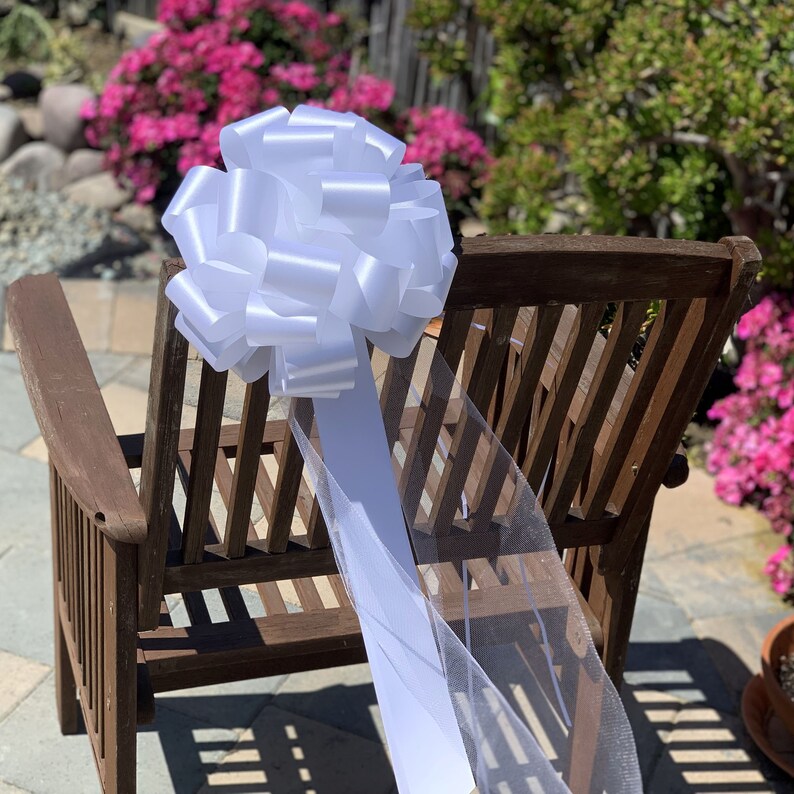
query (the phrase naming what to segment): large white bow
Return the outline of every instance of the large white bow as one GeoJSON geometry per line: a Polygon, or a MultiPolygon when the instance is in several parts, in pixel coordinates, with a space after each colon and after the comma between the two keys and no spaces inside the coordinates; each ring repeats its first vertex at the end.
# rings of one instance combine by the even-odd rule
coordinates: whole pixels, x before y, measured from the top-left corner
{"type": "Polygon", "coordinates": [[[283,396],[334,397],[354,387],[357,359],[352,328],[360,328],[370,341],[392,356],[407,356],[420,338],[428,320],[441,312],[457,263],[449,224],[438,182],[425,180],[421,164],[401,165],[406,145],[353,113],[340,113],[310,106],[298,106],[291,114],[281,106],[225,127],[220,134],[221,153],[228,172],[202,166],[191,168],[162,218],[164,227],[173,235],[188,268],[170,281],[166,293],[180,311],[175,324],[216,370],[234,369],[246,382],[254,381],[270,370],[270,393],[283,396]]]}

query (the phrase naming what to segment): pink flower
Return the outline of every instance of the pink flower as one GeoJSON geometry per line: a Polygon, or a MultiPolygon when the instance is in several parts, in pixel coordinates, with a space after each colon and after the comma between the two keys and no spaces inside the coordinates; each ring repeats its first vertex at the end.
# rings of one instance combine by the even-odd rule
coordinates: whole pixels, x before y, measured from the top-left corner
{"type": "Polygon", "coordinates": [[[319,85],[320,79],[316,73],[316,68],[314,64],[304,63],[291,63],[286,65],[276,64],[270,70],[270,76],[278,80],[299,91],[311,91],[319,85]]]}
{"type": "Polygon", "coordinates": [[[394,99],[395,87],[390,81],[366,74],[358,75],[351,85],[341,85],[333,91],[327,105],[329,109],[344,112],[350,111],[366,117],[373,111],[386,111],[391,105],[394,99]]]}
{"type": "Polygon", "coordinates": [[[768,557],[764,570],[765,574],[770,577],[773,588],[779,594],[784,595],[790,592],[794,586],[794,561],[792,558],[792,547],[785,545],[768,557]]]}
{"type": "Polygon", "coordinates": [[[157,20],[171,27],[182,28],[186,23],[195,22],[201,17],[208,17],[213,13],[213,0],[160,0],[157,20]]]}
{"type": "MultiPolygon", "coordinates": [[[[733,504],[749,504],[758,508],[769,520],[774,531],[794,541],[792,530],[794,526],[794,308],[788,298],[780,295],[767,295],[738,324],[738,334],[747,341],[747,349],[734,380],[739,391],[716,403],[708,415],[719,422],[708,452],[707,467],[716,475],[715,492],[723,499],[733,504]]],[[[768,561],[765,569],[777,593],[790,593],[794,580],[794,556],[791,545],[784,545],[768,561]]]]}
{"type": "Polygon", "coordinates": [[[309,31],[317,31],[321,26],[323,19],[319,12],[302,2],[295,0],[284,4],[277,11],[279,18],[292,21],[309,31]]]}
{"type": "Polygon", "coordinates": [[[491,163],[491,159],[483,140],[474,132],[466,127],[466,120],[463,115],[444,107],[435,106],[428,108],[413,108],[408,110],[403,121],[407,143],[405,162],[417,161],[423,164],[428,175],[439,181],[448,199],[455,201],[466,199],[476,191],[475,183],[480,184],[484,181],[491,163]]]}
{"type": "Polygon", "coordinates": [[[767,296],[760,301],[758,305],[745,314],[740,320],[737,327],[737,334],[739,338],[747,340],[760,335],[768,324],[772,321],[776,313],[776,309],[775,304],[771,297],[767,296]]]}

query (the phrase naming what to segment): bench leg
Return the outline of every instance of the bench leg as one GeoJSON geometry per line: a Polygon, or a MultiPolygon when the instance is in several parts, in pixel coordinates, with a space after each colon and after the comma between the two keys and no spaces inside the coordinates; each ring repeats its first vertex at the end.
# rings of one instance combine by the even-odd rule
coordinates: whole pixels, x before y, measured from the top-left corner
{"type": "Polygon", "coordinates": [[[55,682],[57,714],[62,735],[73,735],[77,733],[79,728],[78,705],[76,687],[66,644],[66,640],[62,626],[56,596],[55,611],[55,682]]]}
{"type": "Polygon", "coordinates": [[[135,546],[105,540],[105,590],[104,619],[105,625],[104,670],[105,690],[104,694],[105,724],[105,794],[136,794],[137,714],[137,580],[136,576],[137,550],[135,546]]]}
{"type": "Polygon", "coordinates": [[[603,625],[605,645],[603,655],[603,663],[616,688],[620,690],[625,666],[630,634],[639,587],[644,555],[647,542],[651,517],[650,514],[635,535],[635,541],[626,565],[622,571],[607,570],[601,575],[594,571],[588,601],[603,625]]]}
{"type": "Polygon", "coordinates": [[[53,566],[54,652],[56,707],[60,727],[62,735],[75,735],[79,728],[77,690],[67,647],[67,641],[61,620],[59,604],[60,598],[59,591],[60,587],[58,565],[58,559],[62,551],[58,546],[59,540],[59,528],[58,524],[60,511],[57,487],[57,478],[54,466],[50,463],[50,486],[53,566]]]}

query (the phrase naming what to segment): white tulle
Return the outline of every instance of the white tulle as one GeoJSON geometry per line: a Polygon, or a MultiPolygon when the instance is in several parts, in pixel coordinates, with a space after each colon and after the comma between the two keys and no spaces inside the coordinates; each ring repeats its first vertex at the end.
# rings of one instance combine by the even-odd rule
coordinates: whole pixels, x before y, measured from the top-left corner
{"type": "Polygon", "coordinates": [[[302,106],[291,113],[279,107],[223,128],[219,140],[227,172],[201,166],[190,170],[162,220],[175,239],[187,266],[167,286],[167,294],[179,310],[175,325],[217,371],[233,369],[248,383],[268,373],[271,394],[304,397],[291,421],[326,520],[339,569],[359,617],[397,780],[402,794],[469,794],[475,783],[481,792],[565,792],[574,780],[576,792],[640,792],[640,781],[633,738],[619,699],[600,662],[534,494],[439,357],[415,351],[428,320],[442,310],[457,264],[439,184],[425,180],[419,164],[402,165],[404,144],[358,116],[302,106]],[[458,420],[487,447],[496,447],[497,471],[504,473],[484,502],[496,505],[505,488],[511,495],[505,516],[485,515],[463,472],[456,532],[449,534],[413,520],[429,498],[427,474],[456,464],[448,442],[458,420]],[[406,459],[410,441],[402,435],[389,447],[365,340],[387,354],[407,361],[394,367],[394,382],[405,381],[384,402],[388,427],[400,426],[407,398],[415,412],[428,409],[419,397],[431,382],[461,413],[445,421],[420,477],[402,477],[400,494],[393,473],[417,462],[406,459]],[[470,553],[479,541],[485,526],[489,553],[470,553]],[[320,457],[311,439],[313,415],[319,430],[320,457]]]}

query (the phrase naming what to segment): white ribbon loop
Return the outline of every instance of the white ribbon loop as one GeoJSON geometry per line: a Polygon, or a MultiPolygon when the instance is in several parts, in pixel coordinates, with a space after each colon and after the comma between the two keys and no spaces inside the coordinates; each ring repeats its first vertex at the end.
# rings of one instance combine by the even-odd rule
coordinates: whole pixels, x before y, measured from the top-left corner
{"type": "Polygon", "coordinates": [[[457,262],[451,253],[452,238],[438,183],[425,180],[421,164],[400,165],[406,145],[357,115],[301,105],[290,114],[285,108],[275,108],[223,128],[219,137],[227,173],[202,166],[190,170],[163,217],[164,227],[173,234],[188,268],[171,280],[166,292],[180,310],[179,328],[216,369],[233,368],[246,381],[256,380],[269,370],[271,394],[289,396],[334,396],[354,386],[356,362],[352,330],[357,328],[388,353],[406,355],[419,338],[429,318],[440,312],[457,262]]]}

